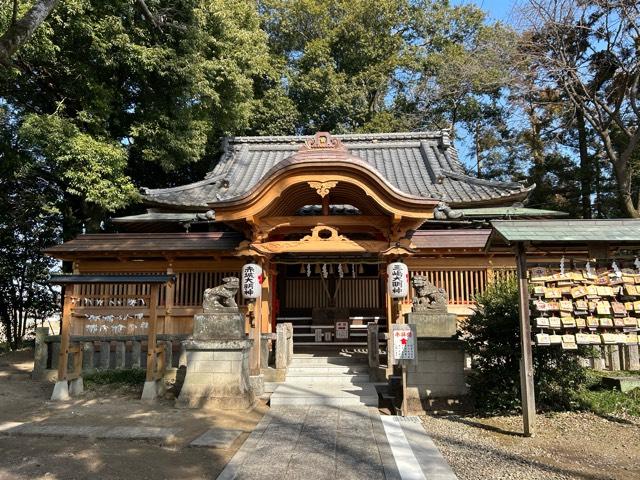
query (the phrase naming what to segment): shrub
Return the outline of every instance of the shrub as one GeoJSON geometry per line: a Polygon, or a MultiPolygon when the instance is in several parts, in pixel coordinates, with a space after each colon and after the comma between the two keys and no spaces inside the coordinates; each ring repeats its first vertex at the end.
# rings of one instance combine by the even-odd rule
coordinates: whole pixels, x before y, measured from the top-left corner
{"type": "Polygon", "coordinates": [[[84,375],[84,382],[87,386],[96,385],[121,385],[140,386],[144,384],[146,373],[145,369],[122,369],[120,370],[98,370],[84,375]]]}
{"type": "MultiPolygon", "coordinates": [[[[474,367],[469,377],[470,391],[477,409],[487,413],[514,411],[520,408],[520,358],[519,305],[518,286],[516,279],[509,279],[494,283],[483,293],[477,296],[478,311],[470,317],[460,332],[467,352],[472,356],[474,367]]],[[[535,393],[538,408],[557,410],[577,407],[573,393],[587,381],[586,370],[579,365],[579,356],[575,352],[565,352],[555,347],[533,347],[535,393]]],[[[582,354],[589,353],[585,349],[582,354]]]]}

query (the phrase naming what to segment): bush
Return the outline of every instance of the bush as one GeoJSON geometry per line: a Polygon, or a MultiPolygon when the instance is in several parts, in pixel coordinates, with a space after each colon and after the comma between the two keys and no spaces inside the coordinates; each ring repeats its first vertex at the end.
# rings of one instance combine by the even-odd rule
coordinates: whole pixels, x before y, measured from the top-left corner
{"type": "MultiPolygon", "coordinates": [[[[521,406],[519,364],[520,358],[519,301],[517,280],[511,279],[496,282],[476,298],[479,306],[478,311],[467,320],[460,333],[465,345],[466,350],[473,358],[473,369],[469,379],[471,393],[477,410],[489,413],[493,413],[518,410],[521,406]]],[[[587,370],[579,365],[577,352],[566,352],[554,347],[533,347],[535,390],[538,409],[558,410],[579,407],[572,394],[587,381],[587,370]]],[[[586,349],[579,353],[588,354],[590,349],[586,349]]]]}
{"type": "Polygon", "coordinates": [[[83,379],[85,384],[89,387],[93,385],[118,385],[143,386],[146,376],[146,371],[143,369],[123,369],[121,370],[98,370],[84,375],[83,379]]]}

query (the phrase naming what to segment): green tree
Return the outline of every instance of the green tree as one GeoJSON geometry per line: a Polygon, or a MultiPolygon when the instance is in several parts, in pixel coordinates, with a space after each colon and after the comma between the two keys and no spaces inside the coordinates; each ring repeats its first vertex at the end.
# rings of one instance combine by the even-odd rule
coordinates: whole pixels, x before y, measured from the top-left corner
{"type": "Polygon", "coordinates": [[[0,108],[0,124],[4,127],[0,132],[0,233],[0,326],[10,348],[15,349],[20,347],[29,327],[44,319],[56,310],[56,294],[46,282],[50,271],[56,266],[56,262],[42,253],[42,249],[58,241],[60,233],[60,218],[55,206],[59,195],[53,184],[42,176],[32,171],[29,160],[15,143],[15,136],[5,108],[0,108]]]}
{"type": "MultiPolygon", "coordinates": [[[[283,116],[280,125],[276,125],[275,115],[292,111],[291,103],[284,94],[277,62],[272,62],[255,3],[236,0],[117,1],[70,0],[60,4],[12,58],[11,67],[0,71],[0,98],[9,106],[12,122],[23,127],[16,131],[19,143],[41,167],[57,175],[64,195],[64,239],[79,233],[81,223],[95,229],[107,212],[114,211],[136,198],[133,186],[164,186],[199,179],[218,153],[220,135],[255,131],[277,133],[291,130],[292,121],[283,116]]],[[[11,25],[10,11],[2,10],[0,14],[0,27],[11,25]]]]}
{"type": "MultiPolygon", "coordinates": [[[[477,408],[482,411],[489,412],[512,411],[520,407],[520,382],[519,375],[520,347],[518,283],[515,279],[496,282],[477,298],[479,308],[462,327],[461,335],[464,341],[466,350],[473,358],[473,371],[469,379],[471,394],[477,408]]],[[[586,372],[578,363],[578,355],[572,352],[567,353],[555,348],[540,347],[534,349],[534,380],[536,388],[536,401],[539,408],[546,409],[563,409],[573,407],[571,394],[587,381],[586,372]]]]}
{"type": "Polygon", "coordinates": [[[600,141],[600,148],[609,162],[618,188],[620,202],[627,216],[640,218],[640,202],[638,181],[638,152],[640,148],[640,105],[637,100],[640,77],[640,64],[638,57],[640,7],[637,2],[582,2],[570,0],[530,0],[524,14],[527,25],[527,52],[532,61],[532,66],[540,76],[540,82],[560,91],[572,105],[581,121],[588,124],[600,141]]]}

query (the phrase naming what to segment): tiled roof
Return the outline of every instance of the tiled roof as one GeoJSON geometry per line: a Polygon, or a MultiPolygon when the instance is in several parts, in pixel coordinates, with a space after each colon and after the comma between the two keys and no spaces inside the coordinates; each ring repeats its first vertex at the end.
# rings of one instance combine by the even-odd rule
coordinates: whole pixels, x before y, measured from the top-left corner
{"type": "Polygon", "coordinates": [[[416,248],[421,249],[481,249],[485,246],[487,239],[491,233],[491,229],[463,229],[455,230],[418,230],[412,236],[411,241],[416,248]]]}
{"type": "Polygon", "coordinates": [[[600,220],[547,220],[543,222],[526,220],[514,221],[492,221],[493,231],[488,243],[497,240],[505,242],[559,243],[583,243],[596,242],[619,243],[633,243],[640,244],[640,220],[616,220],[612,219],[600,220]]]}
{"type": "Polygon", "coordinates": [[[484,218],[513,217],[545,218],[554,217],[567,217],[569,214],[565,212],[549,210],[521,207],[505,206],[507,207],[464,208],[466,209],[461,209],[465,218],[484,218]]]}
{"type": "Polygon", "coordinates": [[[45,252],[57,258],[65,258],[70,254],[89,254],[97,252],[140,254],[148,254],[152,252],[187,251],[230,250],[237,246],[244,238],[241,234],[233,232],[198,232],[196,233],[147,233],[89,234],[81,235],[65,243],[48,248],[45,252]]]}
{"type": "MultiPolygon", "coordinates": [[[[381,179],[405,194],[428,199],[439,199],[453,206],[494,205],[507,204],[524,199],[534,186],[525,188],[522,184],[479,179],[466,175],[446,131],[437,132],[336,135],[352,156],[357,157],[367,164],[381,179]]],[[[143,189],[144,200],[151,205],[177,208],[194,207],[202,209],[217,202],[232,200],[243,195],[254,187],[284,160],[296,154],[309,136],[278,136],[274,137],[233,137],[225,140],[225,152],[216,165],[203,180],[183,186],[163,189],[143,189]]]]}

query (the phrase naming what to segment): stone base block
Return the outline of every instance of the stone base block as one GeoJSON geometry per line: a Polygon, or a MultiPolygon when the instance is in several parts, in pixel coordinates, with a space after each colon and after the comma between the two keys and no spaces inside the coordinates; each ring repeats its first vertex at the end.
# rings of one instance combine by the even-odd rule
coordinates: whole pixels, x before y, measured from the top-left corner
{"type": "Polygon", "coordinates": [[[75,396],[80,395],[84,393],[84,388],[83,379],[81,376],[71,381],[70,380],[68,389],[71,396],[75,396]]]}
{"type": "Polygon", "coordinates": [[[439,414],[451,412],[461,413],[466,412],[470,412],[473,410],[471,402],[467,396],[453,396],[449,397],[445,396],[436,398],[426,397],[421,397],[420,392],[417,387],[407,387],[407,394],[408,399],[407,408],[407,415],[424,415],[426,412],[439,414]]]}
{"type": "Polygon", "coordinates": [[[146,401],[153,401],[162,396],[166,393],[166,385],[163,379],[155,381],[145,381],[141,398],[141,400],[146,401]]]}
{"type": "Polygon", "coordinates": [[[456,335],[457,327],[457,315],[444,312],[439,313],[433,312],[411,312],[404,315],[406,323],[416,325],[416,334],[418,338],[422,337],[439,338],[451,338],[456,335]]]}
{"type": "Polygon", "coordinates": [[[408,405],[411,411],[467,409],[465,398],[468,392],[465,380],[464,371],[465,357],[461,342],[457,340],[430,340],[418,338],[417,364],[407,366],[408,405]]]}
{"type": "Polygon", "coordinates": [[[251,408],[255,405],[256,399],[249,377],[249,351],[252,344],[252,340],[215,340],[201,341],[190,339],[183,343],[186,349],[187,365],[185,380],[176,403],[178,408],[208,408],[232,410],[242,410],[251,408]]]}
{"type": "Polygon", "coordinates": [[[66,401],[70,400],[68,381],[64,380],[60,380],[55,383],[53,392],[51,398],[52,401],[66,401]]]}
{"type": "Polygon", "coordinates": [[[260,374],[261,375],[254,375],[249,377],[251,388],[255,396],[258,397],[264,394],[264,375],[260,374]]]}
{"type": "Polygon", "coordinates": [[[196,340],[229,339],[241,340],[245,338],[245,320],[243,316],[237,308],[217,307],[209,312],[195,315],[193,322],[193,332],[192,339],[196,340]]]}

